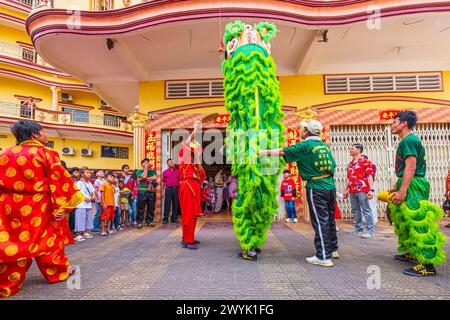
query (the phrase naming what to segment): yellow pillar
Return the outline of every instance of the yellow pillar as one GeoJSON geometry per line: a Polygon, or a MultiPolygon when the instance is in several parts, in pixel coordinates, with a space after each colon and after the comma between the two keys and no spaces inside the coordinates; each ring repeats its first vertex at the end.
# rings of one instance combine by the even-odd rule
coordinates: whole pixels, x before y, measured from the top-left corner
{"type": "Polygon", "coordinates": [[[133,150],[134,160],[133,164],[135,169],[139,169],[141,166],[140,161],[144,159],[145,149],[145,129],[147,125],[148,116],[139,112],[135,112],[127,119],[131,122],[133,129],[133,150]]]}
{"type": "Polygon", "coordinates": [[[61,89],[55,86],[51,86],[50,88],[52,92],[52,110],[57,111],[58,109],[59,95],[59,91],[60,93],[61,89]]]}

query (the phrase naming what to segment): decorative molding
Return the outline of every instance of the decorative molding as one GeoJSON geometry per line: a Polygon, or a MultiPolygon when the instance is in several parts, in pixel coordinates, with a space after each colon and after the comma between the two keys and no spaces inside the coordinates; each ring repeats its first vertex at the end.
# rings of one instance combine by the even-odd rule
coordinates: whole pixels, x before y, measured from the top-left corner
{"type": "Polygon", "coordinates": [[[51,81],[34,76],[25,73],[9,70],[4,68],[0,68],[0,74],[8,75],[19,78],[23,79],[36,83],[46,86],[57,86],[64,89],[75,90],[79,90],[91,92],[93,90],[88,87],[89,86],[83,85],[69,84],[58,82],[51,81]]]}
{"type": "Polygon", "coordinates": [[[34,49],[34,48],[32,44],[31,43],[27,43],[19,41],[16,41],[16,43],[20,46],[31,49],[35,50],[34,49]]]}
{"type": "Polygon", "coordinates": [[[0,6],[12,8],[14,10],[20,11],[24,13],[29,14],[31,10],[31,7],[24,4],[20,2],[12,0],[0,0],[0,6]]]}
{"type": "Polygon", "coordinates": [[[1,12],[0,13],[0,20],[4,20],[12,22],[22,27],[26,24],[26,20],[19,18],[15,16],[11,15],[1,12]]]}
{"type": "Polygon", "coordinates": [[[389,101],[393,101],[414,102],[431,104],[438,105],[450,106],[450,100],[437,99],[420,97],[402,96],[377,96],[373,97],[368,97],[349,99],[331,102],[330,103],[318,104],[310,107],[314,110],[322,110],[346,105],[364,103],[368,102],[389,101]]]}
{"type": "MultiPolygon", "coordinates": [[[[170,114],[171,113],[194,109],[199,109],[215,107],[224,107],[224,100],[221,100],[217,101],[205,102],[190,104],[182,105],[149,111],[148,113],[160,115],[170,114]]],[[[282,111],[286,111],[287,112],[292,111],[296,111],[298,107],[292,106],[282,106],[282,111]]]]}
{"type": "Polygon", "coordinates": [[[35,102],[40,102],[44,99],[34,97],[32,96],[15,95],[14,96],[14,97],[21,101],[29,101],[31,100],[35,102]]]}
{"type": "Polygon", "coordinates": [[[41,65],[22,59],[14,58],[9,56],[3,55],[0,54],[0,62],[11,64],[17,66],[35,70],[47,73],[51,75],[55,75],[59,77],[69,78],[73,78],[73,77],[62,72],[52,67],[45,66],[41,65]]]}
{"type": "Polygon", "coordinates": [[[315,119],[317,115],[317,112],[310,107],[309,107],[301,109],[297,112],[297,116],[300,121],[310,121],[315,119]]]}
{"type": "Polygon", "coordinates": [[[129,116],[127,120],[132,123],[133,128],[144,128],[147,126],[148,120],[148,116],[144,114],[139,112],[136,112],[129,116]]]}
{"type": "Polygon", "coordinates": [[[77,109],[84,110],[92,110],[96,108],[94,107],[85,105],[75,104],[67,103],[60,101],[59,100],[58,105],[65,107],[77,109]]]}

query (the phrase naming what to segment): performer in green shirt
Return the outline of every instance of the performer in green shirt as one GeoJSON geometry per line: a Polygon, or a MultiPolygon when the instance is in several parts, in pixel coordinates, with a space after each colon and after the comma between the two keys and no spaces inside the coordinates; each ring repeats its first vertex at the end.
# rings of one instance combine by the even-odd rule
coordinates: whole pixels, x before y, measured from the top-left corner
{"type": "Polygon", "coordinates": [[[396,184],[391,191],[396,193],[388,206],[391,212],[391,217],[394,223],[395,231],[398,236],[398,250],[405,253],[400,255],[396,255],[395,259],[408,262],[417,262],[418,264],[411,268],[404,270],[404,274],[414,276],[429,276],[436,275],[435,265],[442,264],[445,260],[444,243],[446,239],[444,234],[440,232],[437,220],[443,217],[442,209],[429,201],[430,184],[425,177],[426,171],[426,163],[425,150],[420,139],[412,131],[418,119],[416,113],[412,111],[404,111],[397,114],[391,126],[391,131],[402,139],[397,149],[395,163],[395,172],[398,179],[396,184]]]}
{"type": "Polygon", "coordinates": [[[281,149],[267,150],[260,150],[260,156],[275,156],[279,155],[283,156],[286,162],[297,162],[298,169],[303,180],[307,181],[306,188],[307,196],[312,224],[316,234],[315,239],[316,255],[306,259],[309,263],[322,266],[330,267],[334,265],[330,258],[338,258],[338,242],[334,215],[335,211],[336,197],[336,193],[335,184],[333,178],[336,165],[329,146],[321,140],[319,136],[323,128],[322,124],[316,120],[300,123],[304,128],[301,134],[302,141],[293,146],[281,149]]]}
{"type": "Polygon", "coordinates": [[[147,209],[146,224],[150,227],[154,226],[153,219],[154,221],[154,216],[156,197],[155,187],[157,186],[156,179],[157,181],[157,173],[154,169],[149,169],[149,159],[146,158],[141,161],[142,169],[136,170],[136,175],[139,182],[138,192],[137,209],[137,228],[141,230],[144,220],[145,207],[147,209]]]}

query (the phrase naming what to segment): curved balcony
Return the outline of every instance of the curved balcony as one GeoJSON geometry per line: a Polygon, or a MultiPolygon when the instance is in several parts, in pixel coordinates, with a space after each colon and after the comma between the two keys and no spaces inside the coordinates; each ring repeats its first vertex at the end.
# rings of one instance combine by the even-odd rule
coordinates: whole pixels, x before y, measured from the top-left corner
{"type": "Polygon", "coordinates": [[[49,110],[37,107],[32,107],[15,103],[0,101],[0,122],[2,118],[15,119],[25,119],[38,121],[47,124],[61,125],[65,127],[78,127],[83,128],[83,130],[89,131],[89,128],[106,129],[116,131],[122,133],[128,133],[132,136],[132,128],[129,122],[123,120],[119,117],[114,116],[90,114],[88,115],[84,115],[74,114],[70,112],[66,112],[49,110]]]}

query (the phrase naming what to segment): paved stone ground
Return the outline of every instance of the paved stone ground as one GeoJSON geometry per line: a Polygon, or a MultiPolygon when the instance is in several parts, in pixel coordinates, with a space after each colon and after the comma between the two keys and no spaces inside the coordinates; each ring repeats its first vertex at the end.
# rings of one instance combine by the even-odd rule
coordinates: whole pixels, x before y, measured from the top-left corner
{"type": "MultiPolygon", "coordinates": [[[[299,223],[289,225],[276,221],[268,235],[268,240],[257,262],[242,261],[236,257],[240,250],[234,235],[231,222],[203,221],[198,224],[197,239],[202,241],[200,250],[191,251],[180,248],[181,227],[172,224],[150,229],[123,231],[109,237],[99,237],[68,247],[67,252],[72,264],[80,266],[81,274],[81,289],[67,289],[67,283],[47,284],[34,263],[31,268],[22,291],[11,299],[240,299],[435,299],[450,299],[450,262],[437,268],[439,273],[436,277],[424,278],[409,277],[402,274],[402,270],[411,265],[394,260],[396,238],[391,227],[382,222],[377,228],[377,236],[369,241],[345,233],[353,226],[341,222],[339,236],[341,257],[333,268],[324,268],[307,264],[304,258],[313,254],[313,231],[309,225],[299,223]],[[381,271],[381,290],[371,290],[367,289],[367,267],[377,265],[381,271]]],[[[450,229],[442,229],[450,238],[450,229]]],[[[446,255],[450,256],[449,244],[446,255]]]]}

